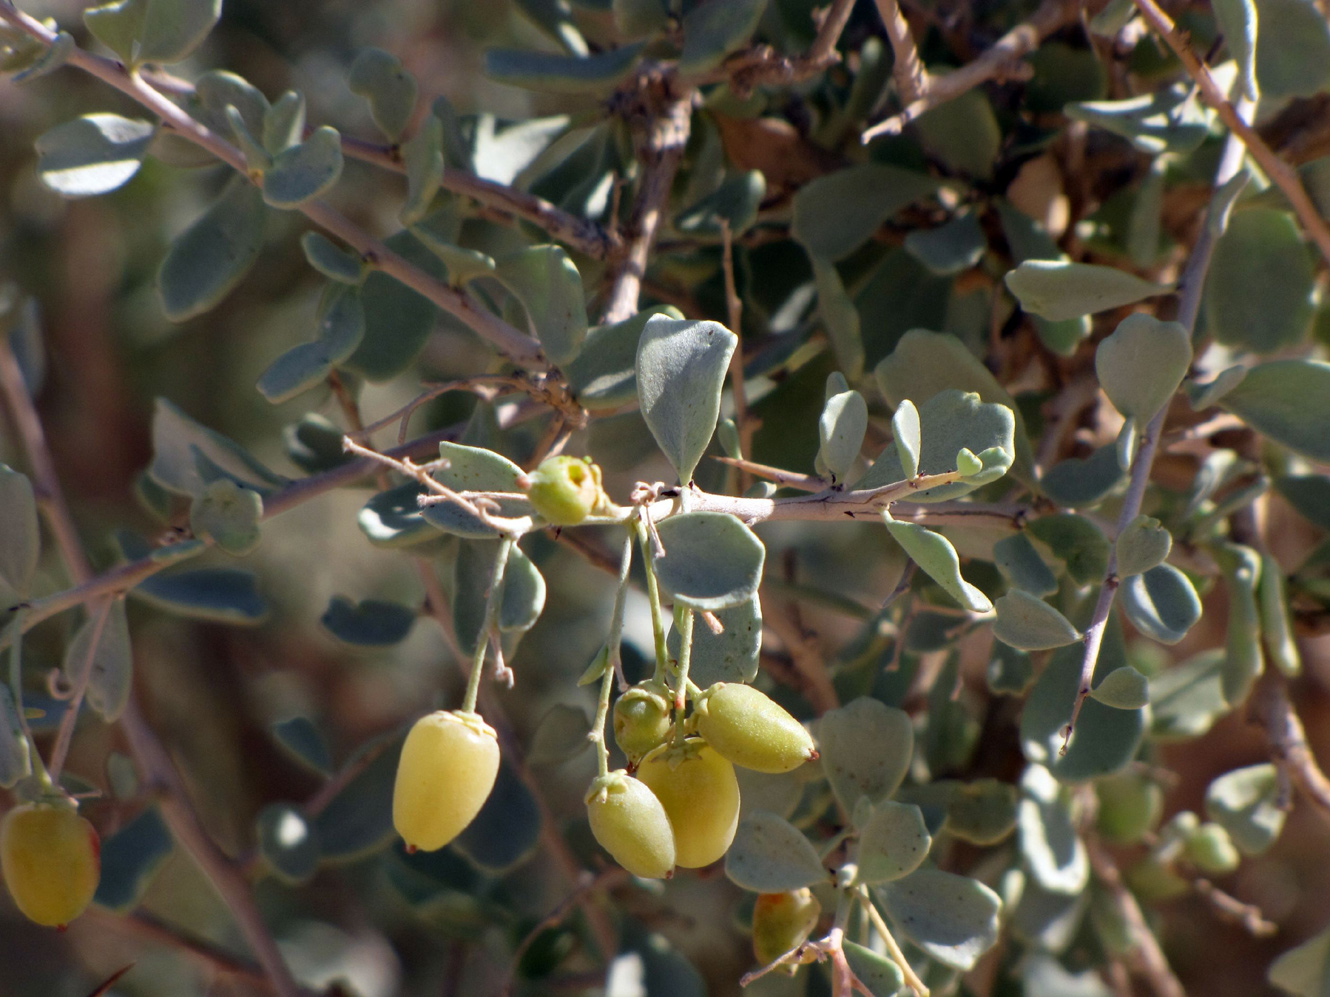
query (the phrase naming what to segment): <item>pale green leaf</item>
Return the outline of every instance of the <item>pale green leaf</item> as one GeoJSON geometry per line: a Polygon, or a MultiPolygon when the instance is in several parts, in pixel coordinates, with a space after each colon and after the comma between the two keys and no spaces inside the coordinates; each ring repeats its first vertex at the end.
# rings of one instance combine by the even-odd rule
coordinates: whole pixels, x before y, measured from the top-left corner
{"type": "Polygon", "coordinates": [[[765,549],[759,538],[745,525],[732,515],[714,512],[692,512],[672,516],[656,525],[665,554],[654,558],[653,568],[662,587],[679,602],[698,610],[714,611],[738,606],[752,599],[761,581],[765,549]]]}
{"type": "MultiPolygon", "coordinates": [[[[689,679],[704,689],[716,682],[752,682],[758,671],[762,632],[762,616],[759,595],[755,592],[747,601],[715,613],[724,630],[719,634],[714,633],[709,626],[694,625],[690,662],[689,679]]],[[[681,643],[677,629],[672,629],[667,638],[667,650],[677,661],[681,643]]]]}
{"type": "Polygon", "coordinates": [[[869,238],[883,222],[903,208],[936,192],[941,185],[929,175],[879,163],[866,163],[831,172],[801,187],[794,197],[791,233],[814,260],[837,261],[848,255],[869,238]]]}
{"type": "Polygon", "coordinates": [[[1287,812],[1280,804],[1281,796],[1280,780],[1275,764],[1263,763],[1232,771],[1214,780],[1206,791],[1205,807],[1208,817],[1225,828],[1238,848],[1246,855],[1259,855],[1268,850],[1282,832],[1287,812]]]}
{"type": "Polygon", "coordinates": [[[910,557],[960,605],[971,612],[985,613],[993,609],[993,604],[983,592],[961,577],[959,558],[952,544],[940,534],[913,523],[895,521],[885,509],[883,518],[891,535],[910,557]]]}
{"type": "Polygon", "coordinates": [[[593,327],[589,330],[577,357],[563,368],[576,401],[591,412],[619,408],[637,399],[636,360],[638,346],[645,324],[656,315],[680,321],[684,316],[675,307],[666,305],[649,308],[622,322],[593,327]]]}
{"type": "Polygon", "coordinates": [[[1219,404],[1240,417],[1260,433],[1302,455],[1317,461],[1330,461],[1330,365],[1319,361],[1290,359],[1268,362],[1251,368],[1244,379],[1219,399],[1219,404]]]}
{"type": "Polygon", "coordinates": [[[1058,585],[1056,576],[1036,550],[1026,533],[1022,531],[1003,538],[993,544],[993,559],[995,565],[1011,585],[1036,597],[1043,598],[1057,591],[1058,585]]]}
{"type": "Polygon", "coordinates": [[[1271,983],[1296,997],[1327,997],[1330,993],[1330,928],[1327,928],[1296,947],[1283,952],[1269,967],[1267,977],[1271,983]]]}
{"type": "Polygon", "coordinates": [[[1138,277],[1124,270],[1109,266],[1045,260],[1027,260],[1006,275],[1005,284],[1019,300],[1023,309],[1053,321],[1068,320],[1129,304],[1167,292],[1169,288],[1138,277]]]}
{"type": "Polygon", "coordinates": [[[725,873],[734,882],[745,889],[761,893],[771,893],[797,889],[826,880],[829,876],[813,846],[799,830],[778,815],[763,810],[745,815],[740,821],[734,842],[725,856],[725,873]]]}
{"type": "Polygon", "coordinates": [[[694,75],[706,72],[718,66],[726,56],[748,42],[767,6],[767,0],[706,0],[694,5],[683,18],[683,46],[678,65],[678,72],[685,75],[694,75]]]}
{"type": "Polygon", "coordinates": [[[1165,563],[1128,578],[1123,582],[1120,593],[1124,610],[1135,627],[1154,639],[1167,644],[1177,643],[1200,617],[1202,605],[1189,579],[1181,571],[1165,563]]]}
{"type": "Polygon", "coordinates": [[[865,358],[861,332],[859,311],[846,290],[835,264],[814,256],[812,263],[819,311],[839,367],[851,377],[857,378],[862,372],[865,358]]]}
{"type": "Polygon", "coordinates": [[[138,172],[156,129],[152,123],[99,112],[84,116],[51,129],[38,138],[35,144],[38,157],[37,174],[45,185],[63,196],[73,198],[100,195],[119,188],[138,172]]]}
{"type": "Polygon", "coordinates": [[[262,193],[238,176],[227,187],[206,213],[175,238],[158,272],[157,285],[164,312],[170,321],[181,322],[210,310],[241,282],[256,260],[263,245],[267,214],[262,193]]]}
{"type": "Polygon", "coordinates": [[[869,697],[858,697],[844,706],[828,711],[817,721],[816,736],[821,756],[820,764],[837,798],[847,813],[853,813],[861,797],[875,804],[887,799],[899,788],[909,768],[914,748],[914,730],[908,714],[869,697]],[[864,751],[864,745],[874,745],[873,751],[864,751]]]}
{"type": "Polygon", "coordinates": [[[839,393],[828,399],[819,418],[820,459],[832,476],[833,483],[844,483],[859,457],[868,422],[867,404],[857,391],[850,390],[839,393]]]}
{"type": "Polygon", "coordinates": [[[892,922],[931,958],[954,969],[968,971],[997,941],[1002,901],[990,888],[977,880],[931,868],[922,868],[904,878],[875,888],[892,922]]]}
{"type": "Polygon", "coordinates": [[[1116,542],[1117,562],[1117,573],[1122,577],[1140,574],[1164,562],[1171,551],[1172,537],[1168,530],[1157,520],[1149,516],[1139,515],[1119,535],[1116,542]]]}
{"type": "Polygon", "coordinates": [[[549,93],[590,94],[609,93],[634,69],[643,48],[641,42],[585,57],[569,56],[525,50],[494,49],[486,53],[486,75],[502,83],[549,93]]]}
{"type": "Polygon", "coordinates": [[[524,305],[532,329],[549,358],[556,364],[567,364],[577,356],[588,329],[588,321],[581,278],[577,269],[562,247],[546,245],[531,247],[515,254],[498,259],[495,275],[524,305]]]}
{"type": "MultiPolygon", "coordinates": [[[[9,601],[24,599],[28,596],[37,569],[41,543],[41,537],[35,495],[30,480],[24,475],[0,463],[0,508],[5,512],[0,517],[0,596],[9,601]]],[[[0,606],[0,611],[8,610],[9,606],[7,602],[0,606]]]]}
{"type": "Polygon", "coordinates": [[[1134,313],[1122,321],[1111,335],[1102,341],[1096,351],[1095,366],[1100,383],[1108,397],[1122,414],[1144,425],[1169,402],[1186,374],[1192,358],[1190,336],[1185,328],[1176,322],[1162,322],[1144,313],[1134,313]]]}
{"type": "Polygon", "coordinates": [[[351,91],[367,99],[375,123],[390,141],[397,142],[410,121],[418,93],[417,81],[396,56],[376,48],[369,48],[361,51],[352,64],[349,74],[348,84],[351,91]]]}
{"type": "Polygon", "coordinates": [[[997,615],[993,625],[994,636],[1005,643],[1022,650],[1045,650],[1070,644],[1082,637],[1078,630],[1054,607],[1021,589],[1012,589],[994,603],[997,615]]]}
{"type": "Polygon", "coordinates": [[[234,555],[243,555],[255,550],[261,541],[259,524],[263,510],[262,497],[258,492],[238,486],[231,478],[220,478],[211,482],[194,498],[190,508],[190,527],[197,538],[212,538],[222,550],[234,555]]]}
{"type": "Polygon", "coordinates": [[[280,153],[275,157],[271,168],[263,174],[263,199],[271,206],[283,209],[293,209],[324,194],[335,185],[341,173],[343,162],[340,134],[330,126],[322,126],[314,131],[305,141],[280,153]]]}
{"type": "Polygon", "coordinates": [[[872,816],[860,827],[856,883],[876,884],[898,879],[914,871],[927,857],[932,842],[919,807],[913,805],[885,800],[873,807],[872,816]]]}
{"type": "Polygon", "coordinates": [[[1054,893],[1075,894],[1084,889],[1089,879],[1088,855],[1072,818],[1069,790],[1060,785],[1047,768],[1032,763],[1021,778],[1021,799],[1018,805],[1017,830],[1020,851],[1026,867],[1042,888],[1054,893]]]}
{"type": "Polygon", "coordinates": [[[1147,678],[1134,668],[1125,665],[1110,672],[1091,692],[1091,697],[1095,700],[1116,709],[1129,710],[1139,709],[1149,704],[1149,690],[1147,678]]]}

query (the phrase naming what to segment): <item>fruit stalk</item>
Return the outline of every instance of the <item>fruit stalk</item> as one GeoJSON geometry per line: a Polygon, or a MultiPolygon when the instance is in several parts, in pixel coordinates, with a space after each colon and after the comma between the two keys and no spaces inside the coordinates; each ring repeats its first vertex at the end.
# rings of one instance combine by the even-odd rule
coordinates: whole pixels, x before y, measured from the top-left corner
{"type": "Polygon", "coordinates": [[[692,608],[677,602],[674,608],[675,626],[679,633],[680,643],[674,704],[676,712],[676,726],[675,744],[681,743],[683,738],[684,716],[688,687],[688,674],[690,666],[694,619],[692,608]]]}
{"type": "Polygon", "coordinates": [[[510,536],[503,536],[500,542],[494,565],[490,587],[487,595],[482,626],[478,635],[461,712],[475,713],[481,677],[490,636],[496,622],[507,561],[514,542],[510,536]]]}
{"type": "Polygon", "coordinates": [[[859,887],[858,892],[863,905],[875,930],[884,941],[889,958],[900,968],[908,986],[912,988],[919,997],[929,997],[929,990],[911,966],[891,933],[882,916],[873,903],[867,885],[859,887]]]}
{"type": "Polygon", "coordinates": [[[664,684],[667,677],[668,654],[660,600],[659,587],[654,571],[647,528],[642,518],[645,513],[639,512],[638,517],[632,522],[642,551],[651,612],[656,661],[653,680],[664,684]]]}
{"type": "Polygon", "coordinates": [[[592,736],[596,742],[598,761],[598,775],[605,776],[608,772],[609,755],[606,734],[606,726],[615,676],[621,671],[621,643],[634,537],[631,529],[626,535],[621,557],[618,581],[608,637],[608,659],[602,681],[597,712],[592,730],[592,736]]]}

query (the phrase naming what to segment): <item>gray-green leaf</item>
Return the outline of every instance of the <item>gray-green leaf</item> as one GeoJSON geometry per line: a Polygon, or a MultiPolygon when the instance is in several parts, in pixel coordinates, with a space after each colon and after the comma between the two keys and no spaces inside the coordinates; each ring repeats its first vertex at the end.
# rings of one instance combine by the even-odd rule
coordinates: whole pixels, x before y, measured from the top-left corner
{"type": "Polygon", "coordinates": [[[156,129],[150,122],[124,118],[113,114],[100,113],[87,115],[55,127],[38,138],[35,144],[38,155],[37,174],[45,185],[63,196],[73,198],[100,195],[119,188],[137,173],[156,129]]]}
{"type": "Polygon", "coordinates": [[[738,606],[752,599],[761,581],[765,549],[760,539],[735,516],[716,512],[692,512],[673,516],[659,523],[656,529],[666,552],[653,560],[653,568],[662,587],[678,601],[695,609],[713,611],[738,606]]]}
{"type": "Polygon", "coordinates": [[[1214,780],[1207,789],[1205,807],[1207,815],[1226,829],[1239,849],[1246,855],[1259,855],[1266,851],[1282,833],[1286,812],[1280,805],[1281,792],[1278,772],[1272,763],[1263,763],[1232,771],[1214,780]]]}
{"type": "Polygon", "coordinates": [[[859,391],[850,390],[833,395],[826,403],[819,419],[820,458],[836,483],[844,483],[858,458],[867,428],[868,416],[867,405],[859,391]]]}
{"type": "Polygon", "coordinates": [[[1068,645],[1080,638],[1081,634],[1060,612],[1049,604],[1021,589],[1012,589],[995,602],[997,616],[993,626],[994,636],[1008,645],[1023,650],[1043,650],[1068,645]]]}
{"type": "Polygon", "coordinates": [[[683,17],[684,42],[678,66],[680,74],[691,75],[705,72],[718,66],[728,54],[746,43],[756,28],[767,5],[767,0],[710,0],[696,5],[683,17]]]}
{"type": "Polygon", "coordinates": [[[875,884],[898,879],[914,871],[927,857],[932,841],[918,806],[886,800],[874,807],[872,815],[860,829],[856,881],[860,883],[875,884]]]}
{"type": "Polygon", "coordinates": [[[1122,577],[1140,574],[1164,562],[1171,551],[1172,536],[1157,519],[1140,514],[1119,535],[1116,542],[1117,562],[1117,573],[1122,577]]]}
{"type": "Polygon", "coordinates": [[[578,57],[523,50],[496,49],[486,52],[486,74],[500,82],[548,93],[609,93],[632,71],[644,46],[639,43],[584,57],[578,57]]]}
{"type": "MultiPolygon", "coordinates": [[[[937,191],[940,183],[926,174],[880,163],[866,163],[831,172],[801,187],[794,197],[791,233],[814,260],[837,261],[848,255],[869,238],[883,222],[903,208],[937,191]]],[[[714,0],[710,6],[721,6],[714,0]]]]}
{"type": "Polygon", "coordinates": [[[963,971],[969,971],[982,955],[997,942],[1002,901],[990,888],[974,879],[930,868],[921,868],[908,876],[875,889],[892,921],[900,927],[905,935],[932,958],[945,965],[963,971]]]}
{"type": "Polygon", "coordinates": [[[780,892],[797,889],[826,880],[829,876],[813,846],[799,829],[777,815],[766,811],[758,811],[745,815],[741,820],[733,843],[725,857],[725,873],[736,884],[746,889],[761,893],[780,892]]]}
{"type": "Polygon", "coordinates": [[[1095,365],[1100,384],[1119,412],[1144,426],[1171,399],[1187,372],[1192,356],[1190,337],[1186,329],[1177,322],[1162,322],[1144,313],[1135,313],[1124,319],[1112,334],[1100,343],[1096,352],[1095,365]]]}
{"type": "Polygon", "coordinates": [[[236,177],[207,211],[174,240],[158,272],[157,285],[165,314],[170,321],[181,322],[210,310],[241,282],[257,258],[262,247],[267,214],[262,193],[242,178],[236,177]]]}
{"type": "Polygon", "coordinates": [[[1302,455],[1317,461],[1330,461],[1330,364],[1318,361],[1293,359],[1272,361],[1251,368],[1244,379],[1219,399],[1220,406],[1236,414],[1260,433],[1302,455]]]}
{"type": "Polygon", "coordinates": [[[1156,640],[1169,644],[1177,643],[1200,617],[1201,604],[1193,586],[1185,574],[1168,564],[1160,564],[1141,574],[1129,577],[1122,585],[1121,594],[1124,611],[1137,629],[1156,640]]]}
{"type": "Polygon", "coordinates": [[[687,485],[713,434],[719,414],[721,395],[729,364],[739,338],[719,323],[711,321],[689,321],[654,317],[647,322],[639,343],[636,362],[638,394],[642,414],[656,441],[678,473],[680,482],[687,485]]]}
{"type": "Polygon", "coordinates": [[[271,168],[264,173],[262,195],[267,204],[280,209],[293,209],[324,194],[336,184],[343,166],[340,134],[331,126],[320,126],[303,142],[278,154],[275,158],[271,168]]]}
{"type": "Polygon", "coordinates": [[[122,0],[83,11],[84,22],[95,37],[118,55],[126,64],[135,65],[145,62],[169,64],[183,60],[204,40],[220,17],[223,0],[122,0]]]}
{"type": "Polygon", "coordinates": [[[255,549],[260,541],[260,521],[263,510],[262,497],[258,492],[238,486],[231,478],[220,478],[208,484],[193,501],[190,508],[190,527],[198,538],[212,538],[221,549],[233,555],[244,555],[255,549]]]}
{"type": "Polygon", "coordinates": [[[524,305],[532,329],[549,358],[558,365],[568,363],[576,357],[586,336],[588,324],[582,280],[577,269],[562,247],[547,245],[531,247],[498,260],[495,275],[524,305]]]}
{"type": "Polygon", "coordinates": [[[1220,343],[1256,353],[1270,353],[1296,345],[1307,337],[1314,312],[1315,266],[1292,215],[1287,211],[1251,208],[1235,212],[1215,248],[1205,286],[1205,311],[1210,331],[1220,343]]]}
{"type": "Polygon", "coordinates": [[[345,597],[339,595],[332,598],[320,621],[324,628],[335,637],[345,643],[362,647],[385,647],[395,645],[407,637],[417,617],[416,610],[398,603],[375,600],[366,600],[356,603],[345,597]]]}
{"type": "Polygon", "coordinates": [[[914,747],[914,730],[908,714],[869,697],[860,697],[842,707],[829,711],[819,719],[816,732],[823,770],[844,810],[852,814],[861,797],[875,804],[889,798],[901,784],[909,767],[914,747]],[[864,745],[873,745],[873,751],[864,751],[864,745]]]}
{"type": "Polygon", "coordinates": [[[1006,275],[1005,284],[1019,300],[1023,309],[1053,321],[1067,320],[1129,304],[1167,292],[1168,288],[1143,279],[1116,267],[1047,260],[1027,260],[1006,275]]]}
{"type": "Polygon", "coordinates": [[[1092,691],[1090,696],[1097,701],[1116,709],[1134,710],[1142,708],[1149,703],[1149,686],[1147,677],[1129,665],[1112,670],[1092,691]]]}
{"type": "Polygon", "coordinates": [[[0,606],[0,611],[9,610],[8,601],[25,599],[29,594],[40,552],[40,531],[35,496],[31,483],[25,475],[0,463],[0,508],[5,512],[0,518],[0,595],[7,601],[0,606]]]}
{"type": "Polygon", "coordinates": [[[993,604],[983,592],[961,577],[959,558],[952,544],[940,534],[913,523],[895,521],[885,509],[882,516],[892,536],[915,562],[964,608],[972,612],[985,613],[993,608],[993,604]]]}
{"type": "Polygon", "coordinates": [[[409,122],[416,102],[418,91],[416,80],[397,57],[380,49],[370,48],[362,51],[355,59],[350,70],[348,84],[351,91],[365,98],[369,103],[372,117],[380,129],[392,141],[397,142],[409,122]]]}

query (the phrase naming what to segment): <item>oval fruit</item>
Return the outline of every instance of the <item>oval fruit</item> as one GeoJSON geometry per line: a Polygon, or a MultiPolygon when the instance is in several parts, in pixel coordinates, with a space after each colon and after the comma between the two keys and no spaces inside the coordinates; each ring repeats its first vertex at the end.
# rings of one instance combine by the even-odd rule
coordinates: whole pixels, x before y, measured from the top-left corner
{"type": "Polygon", "coordinates": [[[1185,856],[1199,870],[1208,875],[1225,875],[1236,871],[1240,863],[1240,855],[1229,834],[1223,826],[1211,821],[1202,824],[1186,838],[1185,856]]]}
{"type": "Polygon", "coordinates": [[[697,698],[694,713],[698,733],[723,756],[736,765],[767,773],[785,773],[818,756],[812,737],[794,717],[758,689],[743,684],[716,682],[697,698]]]}
{"type": "Polygon", "coordinates": [[[600,470],[598,466],[573,456],[556,456],[546,460],[526,478],[529,485],[529,498],[533,508],[540,517],[552,525],[577,525],[587,518],[600,503],[603,495],[600,470]]]}
{"type": "Polygon", "coordinates": [[[646,757],[638,768],[638,777],[659,799],[674,829],[676,865],[686,868],[698,868],[709,865],[722,857],[730,846],[738,825],[740,797],[739,788],[732,764],[701,739],[691,737],[681,746],[662,747],[646,757]]]}
{"type": "Polygon", "coordinates": [[[613,726],[616,743],[633,764],[665,741],[671,727],[670,704],[663,693],[664,687],[654,683],[644,683],[627,690],[616,702],[613,713],[613,726]]]}
{"type": "MultiPolygon", "coordinates": [[[[755,957],[760,965],[767,966],[808,939],[821,915],[821,905],[808,888],[779,893],[759,895],[755,903],[753,918],[753,945],[755,957]]],[[[797,971],[798,962],[790,962],[780,967],[792,975],[797,971]]]]}
{"type": "Polygon", "coordinates": [[[410,850],[435,851],[452,841],[471,823],[489,796],[497,776],[500,755],[495,731],[477,714],[459,711],[437,711],[418,720],[407,736],[398,765],[393,798],[393,824],[410,850]]]}
{"type": "Polygon", "coordinates": [[[624,769],[594,779],[585,799],[591,829],[596,839],[624,869],[642,878],[664,879],[672,874],[676,857],[675,840],[670,821],[660,801],[644,783],[628,775],[624,769]]]}
{"type": "Polygon", "coordinates": [[[20,911],[29,919],[40,925],[62,928],[85,911],[96,891],[100,875],[100,839],[90,823],[68,805],[23,804],[11,810],[0,824],[0,864],[6,885],[20,911]]]}

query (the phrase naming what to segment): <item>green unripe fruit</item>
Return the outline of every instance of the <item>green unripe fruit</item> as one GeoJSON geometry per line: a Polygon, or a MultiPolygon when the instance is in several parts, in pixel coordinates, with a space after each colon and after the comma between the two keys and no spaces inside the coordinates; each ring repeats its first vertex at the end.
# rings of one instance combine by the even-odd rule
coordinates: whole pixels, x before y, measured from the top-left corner
{"type": "Polygon", "coordinates": [[[812,737],[794,717],[758,689],[743,684],[716,682],[696,699],[694,710],[697,731],[717,752],[736,765],[766,773],[782,773],[790,771],[818,756],[812,737]]]}
{"type": "Polygon", "coordinates": [[[572,456],[559,456],[546,459],[536,470],[526,477],[523,487],[528,488],[530,502],[536,513],[549,524],[564,526],[577,525],[587,518],[602,502],[604,497],[600,468],[596,465],[572,456]]]}
{"type": "MultiPolygon", "coordinates": [[[[821,905],[808,888],[779,893],[759,895],[754,906],[752,938],[754,953],[759,965],[767,966],[786,953],[791,951],[808,939],[821,916],[821,905]]],[[[793,976],[797,971],[798,963],[790,962],[781,966],[780,970],[793,976]]]]}
{"type": "Polygon", "coordinates": [[[100,839],[95,829],[70,806],[37,803],[18,806],[9,812],[0,825],[0,865],[7,888],[19,910],[30,920],[42,926],[63,928],[86,909],[95,894],[100,879],[100,839]]]}
{"type": "Polygon", "coordinates": [[[1226,829],[1217,823],[1209,822],[1200,825],[1186,840],[1185,856],[1199,871],[1211,875],[1223,875],[1234,872],[1240,864],[1240,855],[1226,829]]]}
{"type": "Polygon", "coordinates": [[[594,779],[585,798],[591,830],[596,839],[624,869],[642,878],[658,879],[670,877],[675,865],[676,849],[673,829],[661,802],[644,783],[620,769],[594,779]]]}
{"type": "Polygon", "coordinates": [[[680,746],[664,746],[646,757],[638,768],[638,778],[647,785],[660,801],[674,829],[677,865],[686,868],[702,868],[720,859],[729,848],[738,826],[740,797],[739,788],[732,764],[701,739],[691,737],[680,746]]]}
{"type": "Polygon", "coordinates": [[[1125,876],[1128,885],[1141,901],[1148,903],[1162,902],[1191,892],[1191,884],[1177,874],[1167,863],[1162,861],[1156,855],[1151,854],[1143,857],[1126,871],[1125,876]]]}
{"type": "Polygon", "coordinates": [[[1094,787],[1098,800],[1097,826],[1100,832],[1107,840],[1120,844],[1131,844],[1137,842],[1157,825],[1162,815],[1164,801],[1163,792],[1157,784],[1133,773],[1124,773],[1095,780],[1094,787]]]}
{"type": "Polygon", "coordinates": [[[664,687],[654,683],[645,683],[629,689],[617,700],[613,713],[613,726],[616,743],[633,764],[665,741],[671,727],[670,705],[664,693],[664,687]]]}
{"type": "Polygon", "coordinates": [[[421,718],[411,729],[404,744],[398,766],[393,799],[393,823],[410,850],[435,851],[452,841],[469,825],[489,797],[497,776],[500,755],[495,731],[475,712],[439,711],[421,718]]]}

